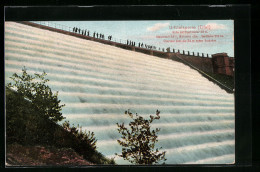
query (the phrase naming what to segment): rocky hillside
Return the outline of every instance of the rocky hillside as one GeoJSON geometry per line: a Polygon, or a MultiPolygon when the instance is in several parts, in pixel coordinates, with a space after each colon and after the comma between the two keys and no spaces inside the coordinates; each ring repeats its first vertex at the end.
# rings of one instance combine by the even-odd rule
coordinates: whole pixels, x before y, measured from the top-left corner
{"type": "Polygon", "coordinates": [[[6,164],[8,166],[53,166],[51,165],[57,166],[55,165],[62,166],[76,166],[89,165],[93,165],[93,163],[91,163],[84,159],[83,156],[78,155],[73,149],[67,148],[60,148],[41,146],[25,146],[18,144],[10,144],[12,145],[7,145],[6,164]]]}

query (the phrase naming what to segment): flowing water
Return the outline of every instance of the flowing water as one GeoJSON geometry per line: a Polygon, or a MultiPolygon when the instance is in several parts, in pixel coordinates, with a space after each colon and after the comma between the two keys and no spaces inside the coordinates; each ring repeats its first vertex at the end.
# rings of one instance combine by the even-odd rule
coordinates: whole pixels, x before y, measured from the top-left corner
{"type": "Polygon", "coordinates": [[[10,82],[10,76],[15,72],[21,74],[21,69],[25,66],[29,74],[47,72],[48,84],[54,91],[59,91],[59,98],[65,106],[62,111],[63,115],[73,124],[79,124],[83,128],[94,132],[97,139],[98,151],[108,157],[115,157],[117,164],[130,164],[114,155],[121,152],[121,147],[116,140],[120,138],[116,123],[128,123],[129,119],[124,113],[128,108],[132,112],[147,117],[154,115],[157,109],[161,112],[161,119],[151,126],[161,128],[158,139],[157,147],[162,147],[166,152],[167,164],[211,164],[234,163],[235,158],[234,113],[234,95],[226,92],[202,76],[196,71],[181,63],[119,48],[58,33],[40,29],[13,22],[5,22],[5,81],[10,82]]]}

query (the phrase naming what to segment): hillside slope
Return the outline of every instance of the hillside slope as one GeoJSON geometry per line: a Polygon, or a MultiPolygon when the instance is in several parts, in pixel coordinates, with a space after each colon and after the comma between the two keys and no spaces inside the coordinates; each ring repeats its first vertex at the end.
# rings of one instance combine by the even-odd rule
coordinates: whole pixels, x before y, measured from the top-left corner
{"type": "Polygon", "coordinates": [[[30,166],[33,165],[72,165],[76,166],[80,165],[101,164],[115,164],[115,162],[111,159],[106,158],[103,154],[97,151],[95,147],[95,143],[91,141],[92,137],[87,134],[81,133],[78,128],[71,126],[67,123],[67,125],[60,125],[52,121],[42,113],[39,112],[37,107],[27,100],[21,95],[7,87],[6,90],[6,152],[6,158],[8,165],[30,166]]]}
{"type": "Polygon", "coordinates": [[[54,147],[38,146],[25,146],[17,144],[10,144],[12,145],[7,145],[7,147],[6,162],[8,166],[79,166],[90,165],[94,165],[93,163],[86,161],[83,157],[78,155],[74,150],[67,148],[61,148],[59,149],[54,147]]]}
{"type": "MultiPolygon", "coordinates": [[[[82,125],[86,129],[94,132],[98,140],[97,145],[100,152],[109,157],[114,157],[116,153],[120,153],[121,148],[116,141],[120,136],[117,131],[116,123],[129,122],[124,113],[128,108],[132,112],[147,117],[158,109],[161,111],[161,119],[152,126],[160,128],[158,148],[162,146],[166,152],[167,164],[200,163],[233,163],[235,158],[234,119],[234,95],[226,92],[202,76],[196,71],[181,63],[119,48],[73,37],[12,22],[5,22],[5,72],[6,82],[10,82],[9,78],[13,72],[20,73],[22,67],[26,66],[29,73],[46,71],[51,89],[59,92],[59,97],[66,106],[61,113],[72,123],[82,125]]],[[[116,156],[116,164],[129,164],[116,156]]]]}

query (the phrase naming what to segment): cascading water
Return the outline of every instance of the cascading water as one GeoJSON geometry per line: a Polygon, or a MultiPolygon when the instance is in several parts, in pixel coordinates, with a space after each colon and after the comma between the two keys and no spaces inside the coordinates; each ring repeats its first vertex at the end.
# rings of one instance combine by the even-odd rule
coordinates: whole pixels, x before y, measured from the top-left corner
{"type": "MultiPolygon", "coordinates": [[[[41,72],[45,71],[50,82],[47,84],[55,91],[59,91],[59,97],[66,106],[62,110],[63,115],[73,124],[78,124],[86,129],[94,132],[97,139],[98,151],[109,157],[115,157],[115,153],[121,153],[121,148],[116,139],[120,138],[116,123],[130,122],[124,113],[128,108],[132,112],[147,117],[155,113],[157,109],[161,111],[161,119],[151,126],[161,128],[158,140],[157,147],[162,147],[166,152],[167,164],[194,164],[209,163],[213,164],[234,163],[235,158],[234,119],[234,95],[227,93],[216,85],[203,77],[196,71],[181,63],[119,48],[58,33],[40,29],[13,22],[5,22],[5,73],[6,83],[11,82],[9,78],[14,72],[20,73],[24,65],[27,69],[28,73],[41,72]]],[[[119,164],[128,164],[128,162],[116,157],[115,161],[119,164]]]]}

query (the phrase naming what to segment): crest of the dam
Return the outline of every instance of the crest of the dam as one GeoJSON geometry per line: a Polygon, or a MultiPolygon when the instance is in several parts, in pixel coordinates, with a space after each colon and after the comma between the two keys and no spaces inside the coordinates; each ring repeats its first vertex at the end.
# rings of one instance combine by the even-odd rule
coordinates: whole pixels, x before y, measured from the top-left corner
{"type": "Polygon", "coordinates": [[[235,143],[234,90],[206,74],[209,72],[234,76],[234,58],[228,57],[226,53],[218,53],[211,56],[206,54],[170,49],[166,49],[162,51],[127,45],[123,43],[93,37],[67,30],[30,22],[5,22],[5,83],[11,82],[10,76],[15,72],[20,74],[24,65],[29,74],[47,72],[48,84],[54,91],[59,91],[59,98],[65,106],[62,111],[67,120],[74,124],[78,124],[88,131],[93,131],[97,139],[97,150],[108,157],[114,157],[117,164],[128,164],[128,162],[114,155],[121,152],[121,147],[116,140],[120,138],[116,123],[128,123],[129,120],[124,113],[128,109],[145,117],[155,114],[157,108],[161,113],[161,119],[151,126],[161,128],[159,135],[157,146],[166,151],[167,164],[218,164],[235,163],[235,143]]]}

